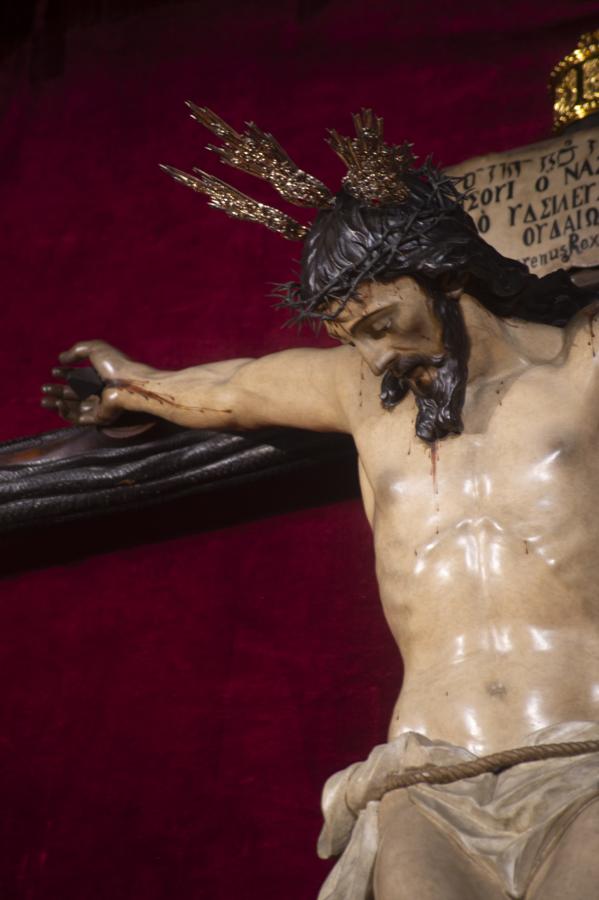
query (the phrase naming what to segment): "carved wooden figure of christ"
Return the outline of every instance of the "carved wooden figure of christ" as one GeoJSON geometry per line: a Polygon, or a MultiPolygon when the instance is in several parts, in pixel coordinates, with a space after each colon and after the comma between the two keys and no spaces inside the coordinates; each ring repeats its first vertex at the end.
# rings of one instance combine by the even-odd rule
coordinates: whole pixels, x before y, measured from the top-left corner
{"type": "MultiPolygon", "coordinates": [[[[360,167],[337,135],[337,144],[354,166],[336,198],[325,198],[304,242],[300,285],[287,287],[286,301],[302,317],[321,319],[337,347],[283,351],[257,359],[234,359],[173,372],[159,371],[98,340],[82,341],[60,355],[61,374],[88,358],[106,385],[100,394],[82,400],[64,383],[44,386],[44,402],[77,424],[110,424],[124,411],[145,412],[191,428],[244,430],[276,425],[350,434],[356,443],[364,508],[373,531],[378,582],[385,616],[405,662],[405,680],[392,716],[387,743],[375,748],[368,760],[332,777],[325,788],[321,855],[341,855],[320,893],[321,900],[402,900],[406,898],[594,898],[599,877],[599,601],[597,597],[599,385],[594,296],[574,284],[564,271],[537,279],[522,264],[502,256],[479,236],[451,181],[427,164],[418,170],[401,149],[382,144],[382,128],[364,116],[353,150],[377,155],[378,182],[365,163],[360,167]],[[413,784],[399,787],[398,776],[420,773],[413,784]],[[496,760],[472,771],[467,767],[490,755],[496,760]],[[450,769],[444,784],[433,774],[450,769]]],[[[237,200],[221,193],[220,204],[231,212],[237,200]]],[[[210,192],[213,183],[190,186],[210,192]]]]}

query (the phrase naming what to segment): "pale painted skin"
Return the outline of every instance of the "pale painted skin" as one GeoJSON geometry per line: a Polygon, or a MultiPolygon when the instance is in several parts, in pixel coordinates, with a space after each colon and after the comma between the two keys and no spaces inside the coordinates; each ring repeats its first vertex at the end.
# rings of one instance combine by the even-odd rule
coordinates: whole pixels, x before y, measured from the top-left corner
{"type": "MultiPolygon", "coordinates": [[[[67,388],[46,386],[47,405],[58,403],[64,416],[80,422],[112,423],[122,409],[147,411],[189,427],[251,428],[275,424],[352,433],[358,449],[364,506],[373,529],[379,587],[385,614],[406,663],[404,682],[390,727],[390,736],[409,730],[448,740],[482,754],[518,745],[529,732],[567,719],[599,719],[599,477],[597,384],[599,361],[594,355],[591,311],[585,310],[565,329],[496,318],[466,293],[458,298],[472,345],[462,435],[451,435],[432,447],[414,435],[416,404],[411,392],[393,411],[383,411],[379,399],[380,375],[407,355],[442,353],[441,331],[428,297],[414,280],[406,276],[389,285],[368,283],[329,330],[344,346],[328,350],[290,350],[253,360],[232,360],[171,373],[133,362],[103,341],[81,342],[60,357],[63,365],[88,357],[103,378],[128,385],[106,388],[101,402],[75,402],[67,388]]],[[[435,370],[415,372],[425,382],[435,370]]]]}
{"type": "MultiPolygon", "coordinates": [[[[410,729],[484,754],[519,745],[530,732],[564,720],[599,720],[599,416],[598,390],[599,358],[595,356],[592,307],[583,311],[564,329],[496,318],[473,298],[454,290],[452,299],[460,303],[472,347],[461,435],[451,435],[432,447],[415,436],[416,405],[411,393],[392,411],[383,411],[379,398],[381,374],[412,354],[442,354],[441,329],[427,294],[408,276],[388,285],[366,284],[329,330],[344,345],[331,350],[290,350],[253,360],[232,360],[169,373],[135,362],[102,341],[83,341],[60,356],[64,365],[88,358],[110,385],[99,399],[79,403],[67,387],[45,385],[45,402],[73,422],[111,424],[122,410],[143,410],[189,427],[244,429],[275,424],[352,433],[358,449],[364,506],[373,530],[379,586],[385,614],[405,661],[405,679],[390,725],[390,737],[410,729]]],[[[381,811],[382,843],[374,882],[377,900],[444,896],[444,900],[505,897],[477,864],[456,852],[454,846],[410,805],[404,791],[385,796],[381,811]],[[433,865],[442,882],[423,876],[433,865]]],[[[534,880],[527,898],[587,900],[596,897],[599,806],[596,801],[579,816],[534,880]],[[581,869],[580,847],[590,848],[581,869]]],[[[417,370],[410,376],[425,383],[436,374],[434,368],[417,370]]]]}

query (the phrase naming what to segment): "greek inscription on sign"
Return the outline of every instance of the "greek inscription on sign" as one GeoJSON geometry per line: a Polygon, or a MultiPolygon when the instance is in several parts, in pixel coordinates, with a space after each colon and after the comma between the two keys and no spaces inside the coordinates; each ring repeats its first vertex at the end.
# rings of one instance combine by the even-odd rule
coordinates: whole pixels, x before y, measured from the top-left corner
{"type": "Polygon", "coordinates": [[[447,169],[448,173],[461,177],[460,189],[467,192],[465,209],[473,218],[481,234],[504,255],[521,260],[536,274],[541,275],[562,268],[599,265],[599,127],[503,153],[474,158],[447,169]]]}

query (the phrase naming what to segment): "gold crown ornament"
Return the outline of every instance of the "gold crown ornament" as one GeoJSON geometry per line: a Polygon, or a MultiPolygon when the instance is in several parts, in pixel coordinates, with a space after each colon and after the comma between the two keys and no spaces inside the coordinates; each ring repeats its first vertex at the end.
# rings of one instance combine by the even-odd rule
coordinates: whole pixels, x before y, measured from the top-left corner
{"type": "MultiPolygon", "coordinates": [[[[292,160],[273,136],[262,131],[252,122],[247,123],[247,130],[242,133],[237,132],[212,111],[188,102],[192,118],[221,139],[222,147],[208,145],[207,149],[215,152],[223,163],[269,182],[284,200],[299,206],[323,209],[332,207],[335,201],[333,193],[319,180],[300,169],[292,160]]],[[[414,161],[409,144],[387,145],[383,139],[383,120],[368,110],[362,110],[360,114],[353,116],[356,138],[343,137],[334,131],[330,131],[328,142],[347,165],[348,171],[342,182],[347,191],[363,203],[373,205],[401,203],[410,193],[403,177],[411,172],[414,161]]],[[[209,197],[209,204],[224,211],[231,217],[259,223],[291,240],[302,240],[310,229],[278,209],[256,201],[214,176],[196,168],[193,175],[167,165],[161,165],[162,169],[177,181],[209,197]]]]}
{"type": "Polygon", "coordinates": [[[549,87],[553,102],[553,131],[558,133],[571,124],[599,111],[599,29],[581,35],[576,48],[557,63],[550,74],[549,87]]]}
{"type": "Polygon", "coordinates": [[[375,115],[368,109],[352,117],[356,136],[352,139],[340,135],[334,130],[329,131],[328,143],[346,165],[348,170],[342,181],[345,188],[354,196],[368,204],[375,205],[400,202],[409,196],[409,190],[404,181],[403,177],[414,164],[415,159],[411,151],[411,145],[406,142],[399,146],[386,144],[383,140],[383,119],[375,115]]]}

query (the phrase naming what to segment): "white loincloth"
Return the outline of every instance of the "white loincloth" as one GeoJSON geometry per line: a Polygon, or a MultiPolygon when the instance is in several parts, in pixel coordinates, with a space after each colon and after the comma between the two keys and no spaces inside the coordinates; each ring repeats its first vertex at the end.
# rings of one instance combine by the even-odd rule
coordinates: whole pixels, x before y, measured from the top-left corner
{"type": "MultiPolygon", "coordinates": [[[[518,764],[498,774],[489,773],[443,785],[417,785],[406,788],[410,799],[425,815],[462,846],[465,852],[493,873],[509,896],[515,900],[523,898],[534,872],[584,805],[599,795],[599,752],[572,757],[550,759],[518,764]]],[[[355,764],[329,778],[324,787],[322,804],[325,821],[318,843],[318,856],[325,858],[342,854],[320,891],[317,900],[373,900],[373,874],[378,845],[378,810],[381,785],[390,773],[427,765],[451,765],[476,759],[469,751],[443,741],[432,741],[420,734],[409,732],[388,743],[375,747],[366,761],[355,764]]],[[[523,745],[592,740],[599,739],[599,723],[569,722],[545,728],[529,736],[523,745]]]]}

